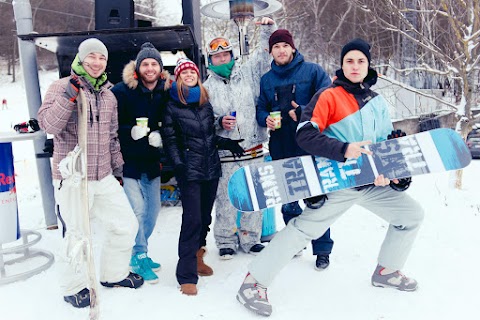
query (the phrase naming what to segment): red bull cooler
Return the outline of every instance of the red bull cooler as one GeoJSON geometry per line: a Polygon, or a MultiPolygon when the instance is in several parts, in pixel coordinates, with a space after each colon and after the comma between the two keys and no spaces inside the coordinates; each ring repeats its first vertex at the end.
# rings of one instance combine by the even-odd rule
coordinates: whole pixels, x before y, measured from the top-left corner
{"type": "Polygon", "coordinates": [[[0,143],[0,243],[6,243],[14,241],[20,238],[20,232],[18,216],[17,199],[13,161],[12,143],[0,143]]]}

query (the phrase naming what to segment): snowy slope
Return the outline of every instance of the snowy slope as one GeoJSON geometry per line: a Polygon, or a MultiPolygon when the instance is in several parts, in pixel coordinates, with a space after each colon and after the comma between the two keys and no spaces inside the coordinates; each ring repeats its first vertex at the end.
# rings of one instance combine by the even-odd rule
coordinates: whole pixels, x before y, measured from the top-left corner
{"type": "MultiPolygon", "coordinates": [[[[403,273],[418,279],[420,288],[417,292],[407,293],[389,289],[375,288],[370,285],[370,276],[376,264],[375,260],[387,226],[383,221],[359,207],[354,207],[335,223],[332,229],[332,237],[335,241],[329,269],[321,272],[314,271],[310,245],[303,256],[294,259],[280,274],[269,290],[269,298],[274,308],[271,319],[383,320],[466,319],[480,319],[478,306],[480,282],[477,269],[480,262],[480,202],[478,182],[480,178],[480,161],[476,160],[464,170],[464,189],[460,191],[448,188],[449,173],[416,177],[412,186],[407,192],[421,202],[426,212],[425,221],[403,273]]],[[[177,256],[177,244],[181,219],[181,208],[162,208],[155,231],[150,240],[150,256],[162,263],[159,284],[145,285],[137,290],[99,288],[101,319],[178,319],[185,320],[208,319],[250,319],[261,318],[246,310],[234,298],[247,270],[247,264],[254,256],[240,253],[229,261],[220,261],[211,232],[208,239],[209,254],[205,258],[215,271],[213,277],[200,278],[198,297],[183,296],[178,290],[175,275],[177,256]]],[[[63,301],[57,282],[57,272],[55,263],[50,269],[27,280],[0,286],[0,319],[11,320],[57,319],[65,320],[88,319],[88,309],[75,309],[63,301]]],[[[44,239],[35,247],[57,253],[61,239],[60,230],[46,231],[45,227],[31,142],[16,142],[14,146],[18,201],[21,227],[40,231],[44,239]]],[[[0,111],[0,119],[14,123],[29,119],[22,83],[12,84],[0,77],[0,99],[7,98],[11,111],[0,111]]],[[[98,263],[102,234],[101,228],[95,225],[95,253],[98,263]]],[[[42,93],[56,74],[41,74],[42,93]]],[[[283,223],[278,215],[277,228],[283,228],[283,223]]],[[[26,263],[33,266],[38,260],[26,263]]],[[[14,271],[26,267],[18,265],[14,271]]]]}

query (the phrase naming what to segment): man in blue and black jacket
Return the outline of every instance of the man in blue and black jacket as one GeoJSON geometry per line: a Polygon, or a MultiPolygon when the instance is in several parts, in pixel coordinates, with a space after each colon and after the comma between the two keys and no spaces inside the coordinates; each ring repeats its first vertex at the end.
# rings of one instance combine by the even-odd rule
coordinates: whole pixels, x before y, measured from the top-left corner
{"type": "MultiPolygon", "coordinates": [[[[303,55],[296,49],[292,36],[288,30],[280,29],[272,34],[269,39],[269,50],[273,58],[271,65],[271,70],[262,76],[260,86],[260,95],[257,103],[256,118],[259,125],[270,129],[269,150],[273,160],[305,155],[307,154],[303,149],[299,147],[295,139],[296,129],[304,108],[317,91],[331,84],[331,80],[323,69],[317,64],[305,61],[303,55]],[[276,129],[274,120],[269,114],[273,111],[281,111],[281,127],[276,129]]],[[[312,240],[312,246],[313,254],[317,256],[315,266],[315,270],[325,270],[329,265],[329,258],[333,245],[333,241],[330,237],[330,228],[320,238],[312,240]]],[[[286,224],[293,218],[301,214],[302,210],[297,201],[282,206],[283,218],[286,224]]],[[[304,200],[307,206],[319,208],[325,202],[326,196],[320,196],[304,200]]]]}

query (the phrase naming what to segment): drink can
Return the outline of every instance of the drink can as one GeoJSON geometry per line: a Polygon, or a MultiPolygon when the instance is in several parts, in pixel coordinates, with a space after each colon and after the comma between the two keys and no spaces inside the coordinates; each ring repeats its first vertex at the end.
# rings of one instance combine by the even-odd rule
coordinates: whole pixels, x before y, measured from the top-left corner
{"type": "Polygon", "coordinates": [[[0,143],[0,243],[5,243],[12,242],[20,238],[20,230],[18,220],[17,197],[16,193],[14,169],[13,164],[13,155],[11,143],[0,143]]]}
{"type": "Polygon", "coordinates": [[[230,116],[236,117],[236,111],[232,111],[231,113],[230,111],[230,116]]]}

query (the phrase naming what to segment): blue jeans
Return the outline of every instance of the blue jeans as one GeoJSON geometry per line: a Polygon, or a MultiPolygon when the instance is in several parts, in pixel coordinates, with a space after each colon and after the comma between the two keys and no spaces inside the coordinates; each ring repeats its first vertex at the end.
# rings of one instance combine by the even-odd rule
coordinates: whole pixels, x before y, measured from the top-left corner
{"type": "MultiPolygon", "coordinates": [[[[328,228],[326,232],[319,238],[315,239],[311,241],[312,247],[313,255],[330,255],[333,247],[334,241],[330,237],[330,228],[328,228]]],[[[294,202],[283,205],[282,206],[281,210],[285,224],[287,224],[293,218],[299,216],[302,212],[302,210],[298,203],[299,202],[294,202]]]]}
{"type": "Polygon", "coordinates": [[[149,180],[146,174],[142,174],[140,179],[136,179],[125,177],[123,178],[124,186],[124,190],[135,214],[138,220],[139,225],[138,232],[135,239],[135,244],[133,248],[132,255],[134,255],[145,252],[148,252],[148,240],[154,230],[161,205],[160,196],[160,187],[161,181],[160,177],[149,180]]]}

